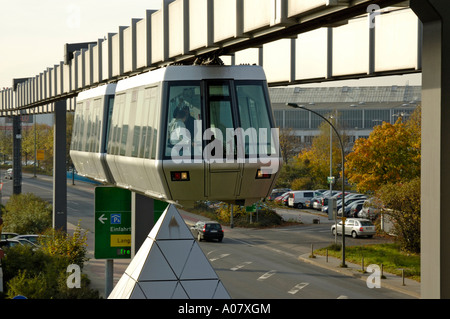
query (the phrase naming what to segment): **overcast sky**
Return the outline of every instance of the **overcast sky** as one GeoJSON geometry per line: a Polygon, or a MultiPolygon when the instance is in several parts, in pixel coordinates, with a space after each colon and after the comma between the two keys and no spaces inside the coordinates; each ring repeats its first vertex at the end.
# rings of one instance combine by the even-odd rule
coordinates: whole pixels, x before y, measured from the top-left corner
{"type": "Polygon", "coordinates": [[[63,51],[65,43],[91,42],[103,37],[111,32],[117,32],[119,26],[130,26],[132,18],[144,18],[146,9],[160,9],[162,0],[24,0],[1,0],[0,5],[0,89],[4,87],[11,87],[13,78],[33,77],[63,60],[63,51]]]}
{"type": "MultiPolygon", "coordinates": [[[[12,79],[19,78],[33,77],[63,60],[64,43],[94,42],[111,32],[117,32],[119,26],[130,26],[132,18],[144,18],[146,9],[160,9],[163,0],[24,0],[1,0],[0,5],[0,89],[12,86],[12,79]]],[[[391,77],[387,79],[378,78],[367,81],[335,82],[329,82],[321,85],[333,86],[354,85],[394,85],[420,85],[420,74],[406,77],[391,77]]],[[[321,86],[315,83],[309,86],[321,86]]]]}

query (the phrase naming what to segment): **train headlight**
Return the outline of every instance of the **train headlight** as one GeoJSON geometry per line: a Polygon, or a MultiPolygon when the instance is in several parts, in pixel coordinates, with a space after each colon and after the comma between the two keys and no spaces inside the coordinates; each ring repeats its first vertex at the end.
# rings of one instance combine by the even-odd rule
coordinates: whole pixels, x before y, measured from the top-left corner
{"type": "Polygon", "coordinates": [[[271,178],[271,174],[267,173],[266,173],[260,169],[258,169],[256,175],[255,179],[269,179],[271,178]]]}
{"type": "Polygon", "coordinates": [[[188,171],[180,171],[176,172],[171,172],[171,180],[174,181],[188,181],[190,180],[189,173],[188,171]]]}

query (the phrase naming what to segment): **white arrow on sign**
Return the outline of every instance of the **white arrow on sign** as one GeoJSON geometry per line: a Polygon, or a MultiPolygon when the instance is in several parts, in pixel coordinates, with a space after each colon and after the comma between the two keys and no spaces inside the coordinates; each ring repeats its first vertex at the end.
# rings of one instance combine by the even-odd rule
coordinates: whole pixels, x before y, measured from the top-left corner
{"type": "Polygon", "coordinates": [[[107,220],[106,216],[105,218],[103,213],[99,218],[98,220],[103,224],[105,223],[103,222],[107,220]]]}

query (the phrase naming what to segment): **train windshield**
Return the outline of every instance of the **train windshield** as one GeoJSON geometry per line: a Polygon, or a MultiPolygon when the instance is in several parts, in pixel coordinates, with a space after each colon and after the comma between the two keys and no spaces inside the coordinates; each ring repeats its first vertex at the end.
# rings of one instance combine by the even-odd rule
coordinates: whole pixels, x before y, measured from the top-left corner
{"type": "Polygon", "coordinates": [[[235,159],[240,155],[246,158],[250,156],[268,155],[272,153],[271,133],[272,123],[269,104],[264,81],[257,81],[209,80],[210,81],[182,82],[170,82],[168,88],[168,104],[165,159],[177,157],[182,159],[203,158],[207,155],[217,158],[235,159]]]}
{"type": "Polygon", "coordinates": [[[168,108],[168,121],[167,125],[168,129],[165,157],[172,157],[176,150],[176,156],[191,156],[191,149],[196,132],[200,134],[202,126],[198,122],[196,126],[196,121],[202,121],[201,85],[199,80],[195,82],[180,82],[170,83],[169,89],[168,108]],[[189,154],[186,154],[186,150],[189,150],[189,154]]]}
{"type": "Polygon", "coordinates": [[[264,92],[264,88],[261,82],[255,82],[243,81],[241,82],[236,82],[237,102],[240,122],[240,126],[243,130],[245,134],[244,145],[246,157],[250,156],[271,154],[274,152],[271,148],[271,122],[268,104],[264,92]]]}

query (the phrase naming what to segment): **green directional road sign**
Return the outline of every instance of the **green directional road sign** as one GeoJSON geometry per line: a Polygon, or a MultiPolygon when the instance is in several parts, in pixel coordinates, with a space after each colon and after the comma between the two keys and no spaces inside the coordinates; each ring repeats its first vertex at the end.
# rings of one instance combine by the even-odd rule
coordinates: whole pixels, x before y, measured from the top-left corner
{"type": "Polygon", "coordinates": [[[94,257],[97,259],[129,259],[131,255],[131,191],[124,189],[113,187],[101,187],[95,188],[95,244],[94,257]]]}

